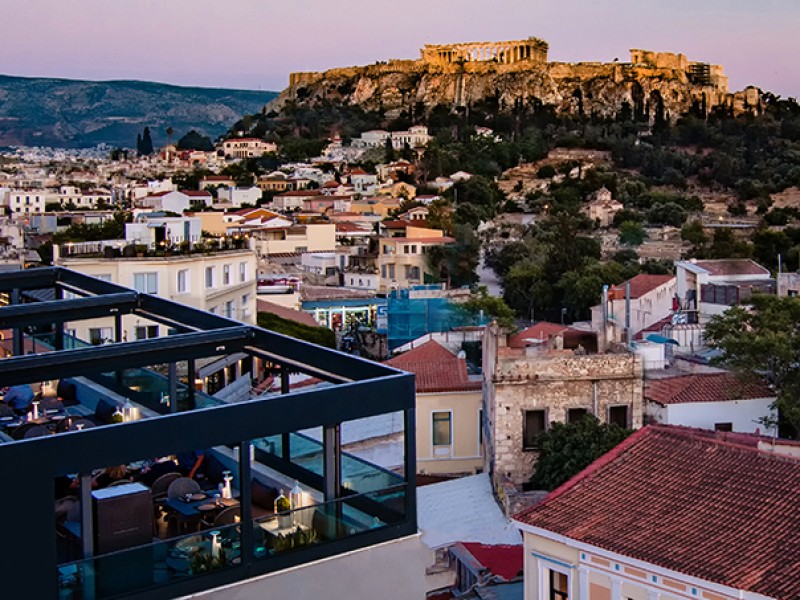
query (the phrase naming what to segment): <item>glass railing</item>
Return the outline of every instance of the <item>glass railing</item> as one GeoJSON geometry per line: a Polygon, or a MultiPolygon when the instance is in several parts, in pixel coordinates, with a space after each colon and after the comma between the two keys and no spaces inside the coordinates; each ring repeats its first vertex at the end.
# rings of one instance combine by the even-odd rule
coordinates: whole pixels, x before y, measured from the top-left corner
{"type": "Polygon", "coordinates": [[[254,519],[253,554],[256,560],[267,559],[273,556],[299,550],[309,546],[335,541],[389,525],[404,518],[405,485],[369,494],[355,495],[329,502],[309,504],[283,513],[272,514],[254,519]]]}
{"type": "MultiPolygon", "coordinates": [[[[151,589],[241,566],[244,562],[241,540],[241,522],[155,542],[150,544],[58,565],[59,598],[63,600],[99,599],[146,592],[151,589]]],[[[252,522],[253,531],[252,560],[259,563],[272,557],[358,535],[403,521],[406,486],[401,485],[367,494],[352,495],[331,502],[315,503],[306,492],[303,498],[303,506],[291,511],[254,518],[252,522]]]]}
{"type": "MultiPolygon", "coordinates": [[[[360,494],[388,488],[404,483],[404,477],[395,473],[347,453],[342,452],[341,456],[342,484],[347,489],[360,494]]],[[[319,476],[323,476],[323,446],[321,442],[302,434],[292,432],[290,436],[290,462],[319,476]]],[[[252,441],[255,447],[278,457],[282,457],[282,441],[281,436],[272,436],[252,441]]]]}
{"type": "Polygon", "coordinates": [[[59,598],[63,600],[112,597],[139,592],[194,577],[199,577],[212,572],[233,568],[241,563],[240,525],[236,524],[173,538],[146,545],[60,565],[58,569],[59,598]]]}

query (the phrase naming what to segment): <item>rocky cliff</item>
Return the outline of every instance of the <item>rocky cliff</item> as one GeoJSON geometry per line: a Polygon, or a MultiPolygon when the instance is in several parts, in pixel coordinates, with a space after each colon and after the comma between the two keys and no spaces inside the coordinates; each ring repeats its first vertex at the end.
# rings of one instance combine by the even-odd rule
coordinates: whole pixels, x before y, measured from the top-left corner
{"type": "Polygon", "coordinates": [[[397,60],[360,67],[338,68],[324,72],[291,74],[289,87],[266,109],[279,111],[289,103],[310,106],[326,102],[338,102],[380,112],[391,118],[402,112],[421,109],[428,112],[438,105],[457,109],[487,103],[502,112],[525,106],[550,105],[558,112],[585,116],[612,117],[627,109],[632,116],[673,119],[691,110],[710,110],[716,106],[725,106],[737,113],[759,104],[758,91],[753,88],[734,94],[728,92],[727,81],[720,66],[690,61],[682,54],[658,53],[632,49],[630,62],[596,63],[568,63],[546,62],[546,43],[536,40],[538,56],[526,49],[534,38],[517,42],[466,44],[439,47],[425,46],[420,60],[397,60]]]}

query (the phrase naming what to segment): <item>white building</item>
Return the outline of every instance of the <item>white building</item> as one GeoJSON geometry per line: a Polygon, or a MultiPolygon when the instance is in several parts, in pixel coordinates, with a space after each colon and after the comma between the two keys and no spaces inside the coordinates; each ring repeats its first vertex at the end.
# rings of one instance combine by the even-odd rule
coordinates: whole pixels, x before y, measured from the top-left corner
{"type": "Polygon", "coordinates": [[[763,384],[741,381],[733,374],[725,371],[714,373],[697,373],[657,379],[647,381],[645,387],[645,413],[650,422],[668,425],[677,425],[702,429],[748,433],[759,433],[769,436],[776,434],[774,424],[777,418],[777,410],[772,406],[777,396],[763,384]]]}
{"type": "Polygon", "coordinates": [[[249,158],[260,157],[267,153],[276,153],[278,149],[276,144],[272,142],[268,142],[258,138],[232,138],[224,141],[221,146],[224,154],[226,158],[249,158]]]}
{"type": "Polygon", "coordinates": [[[45,189],[29,189],[23,190],[17,189],[13,189],[8,191],[8,206],[13,216],[26,216],[35,213],[40,213],[45,211],[45,204],[52,202],[57,202],[57,195],[45,189]]]}
{"type": "Polygon", "coordinates": [[[180,214],[191,208],[193,204],[202,204],[209,207],[214,199],[208,191],[201,191],[185,190],[181,191],[160,192],[146,196],[134,202],[138,208],[145,208],[172,212],[180,214]]]}
{"type": "Polygon", "coordinates": [[[604,332],[606,343],[613,341],[619,342],[625,341],[626,311],[626,290],[630,289],[630,334],[632,338],[642,331],[671,315],[677,287],[675,276],[669,275],[639,274],[629,280],[609,289],[607,302],[604,312],[601,299],[601,304],[592,308],[592,324],[595,331],[604,332]],[[603,326],[603,313],[606,317],[605,330],[603,326]]]}
{"type": "MultiPolygon", "coordinates": [[[[92,258],[73,255],[62,258],[59,249],[54,246],[54,264],[143,292],[248,323],[255,323],[257,257],[249,250],[222,251],[212,254],[200,254],[119,258],[92,258]]],[[[94,343],[100,343],[113,338],[113,317],[76,322],[68,325],[69,332],[80,339],[94,343]]],[[[167,327],[140,317],[123,316],[123,339],[133,340],[167,335],[167,327]]]]}
{"type": "Polygon", "coordinates": [[[230,204],[235,207],[240,207],[244,204],[249,204],[255,206],[262,197],[262,192],[260,188],[256,186],[246,188],[242,187],[225,187],[217,189],[217,198],[218,202],[225,202],[230,204]]]}
{"type": "Polygon", "coordinates": [[[180,244],[184,242],[196,242],[200,241],[202,233],[201,219],[194,217],[168,217],[158,214],[150,214],[144,213],[137,216],[134,222],[125,224],[125,237],[127,241],[137,244],[142,244],[154,247],[164,244],[180,244]]]}

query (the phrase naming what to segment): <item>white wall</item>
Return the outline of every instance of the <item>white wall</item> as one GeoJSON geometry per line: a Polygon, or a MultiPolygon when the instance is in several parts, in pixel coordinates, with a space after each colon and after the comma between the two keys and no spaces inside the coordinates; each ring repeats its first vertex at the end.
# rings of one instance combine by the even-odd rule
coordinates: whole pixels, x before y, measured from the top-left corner
{"type": "Polygon", "coordinates": [[[738,400],[718,402],[706,402],[686,403],[667,405],[655,418],[663,418],[665,424],[685,426],[713,430],[715,423],[732,423],[734,432],[753,433],[758,429],[763,435],[773,435],[773,430],[757,422],[761,417],[776,415],[770,407],[775,398],[762,398],[760,399],[738,400]]]}
{"type": "Polygon", "coordinates": [[[426,593],[425,568],[429,566],[430,550],[422,544],[418,534],[377,545],[270,574],[241,581],[231,585],[195,594],[190,597],[211,600],[336,599],[359,600],[423,600],[426,593]]]}

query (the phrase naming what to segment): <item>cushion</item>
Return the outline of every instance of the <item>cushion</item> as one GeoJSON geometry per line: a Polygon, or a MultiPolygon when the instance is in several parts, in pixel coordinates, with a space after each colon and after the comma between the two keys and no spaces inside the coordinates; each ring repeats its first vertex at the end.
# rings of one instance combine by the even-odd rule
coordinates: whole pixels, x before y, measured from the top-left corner
{"type": "Polygon", "coordinates": [[[254,478],[251,482],[251,500],[252,504],[266,510],[272,511],[274,508],[274,502],[279,494],[277,489],[269,486],[254,478]]]}

